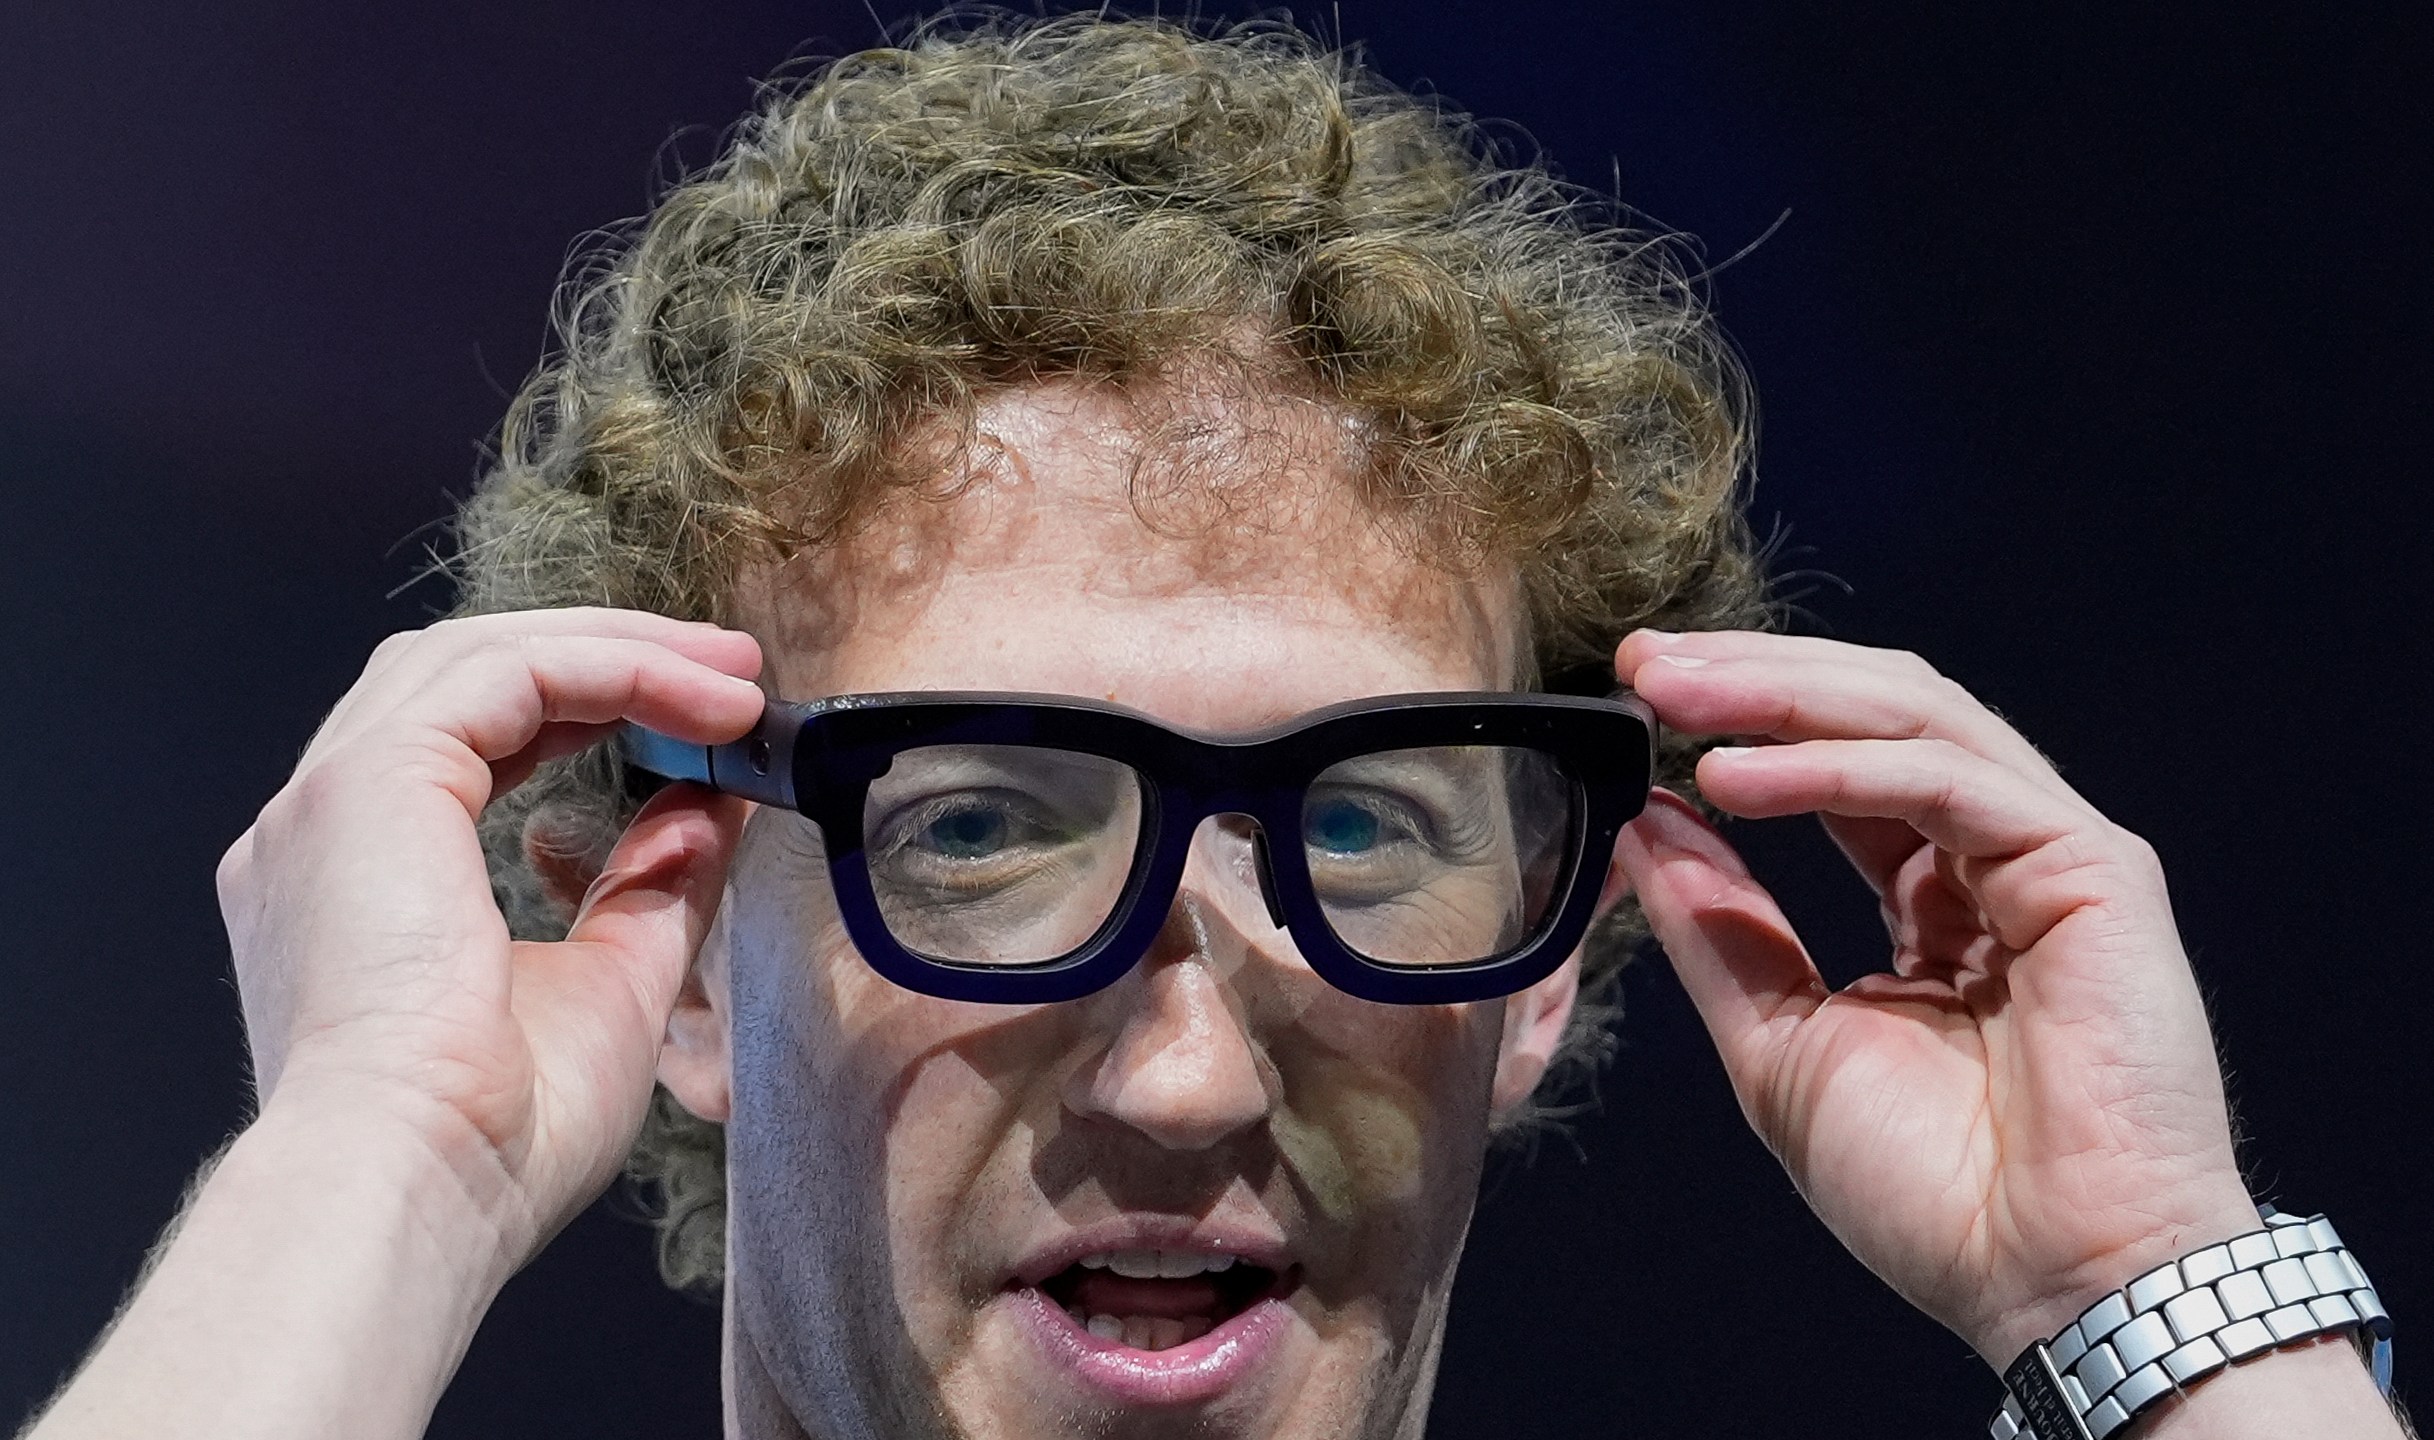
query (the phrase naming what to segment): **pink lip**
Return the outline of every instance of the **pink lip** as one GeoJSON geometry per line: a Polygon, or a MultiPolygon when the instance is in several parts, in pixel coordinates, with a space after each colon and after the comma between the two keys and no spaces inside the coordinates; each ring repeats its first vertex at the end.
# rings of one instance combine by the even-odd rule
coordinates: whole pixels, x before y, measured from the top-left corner
{"type": "Polygon", "coordinates": [[[1006,1293],[1027,1331],[1051,1361],[1109,1400],[1136,1406],[1182,1406],[1214,1400],[1260,1365],[1275,1348],[1291,1319],[1289,1308],[1276,1297],[1263,1298],[1195,1340],[1165,1350],[1145,1351],[1095,1336],[1034,1286],[1024,1286],[1006,1293]]]}

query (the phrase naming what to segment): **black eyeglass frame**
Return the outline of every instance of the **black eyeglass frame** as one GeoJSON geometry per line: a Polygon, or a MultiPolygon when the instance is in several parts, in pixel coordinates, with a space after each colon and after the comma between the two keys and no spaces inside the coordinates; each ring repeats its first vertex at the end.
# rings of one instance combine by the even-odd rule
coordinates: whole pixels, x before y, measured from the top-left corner
{"type": "Polygon", "coordinates": [[[1346,701],[1253,733],[1209,734],[1172,727],[1126,707],[1069,696],[982,692],[909,692],[770,703],[755,730],[735,742],[705,748],[629,725],[621,738],[626,757],[637,769],[800,812],[821,830],[831,883],[850,939],[873,969],[898,986],[937,997],[992,1003],[1047,1003],[1080,998],[1117,981],[1148,953],[1179,890],[1192,836],[1211,815],[1242,815],[1252,820],[1259,879],[1271,919],[1289,932],[1304,959],[1332,986],[1362,999],[1391,1004],[1457,1003],[1517,993],[1551,974],[1577,946],[1590,926],[1615,838],[1644,807],[1652,776],[1656,727],[1648,705],[1628,693],[1609,699],[1499,692],[1401,694],[1346,701]],[[1023,965],[965,963],[928,956],[900,944],[883,917],[863,854],[866,792],[904,750],[939,745],[1033,746],[1096,756],[1128,766],[1141,778],[1142,828],[1124,887],[1109,917],[1083,945],[1061,957],[1023,965]],[[1465,964],[1397,964],[1364,956],[1343,943],[1325,917],[1300,839],[1305,792],[1329,766],[1381,751],[1444,746],[1502,746],[1534,750],[1555,759],[1571,786],[1568,849],[1536,932],[1499,957],[1465,964]]]}

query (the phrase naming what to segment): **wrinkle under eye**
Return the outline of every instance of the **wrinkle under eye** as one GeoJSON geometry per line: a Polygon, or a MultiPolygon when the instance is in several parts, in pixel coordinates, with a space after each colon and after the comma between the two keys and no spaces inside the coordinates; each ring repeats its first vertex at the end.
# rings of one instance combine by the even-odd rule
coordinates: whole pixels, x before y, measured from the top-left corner
{"type": "Polygon", "coordinates": [[[1070,827],[1042,814],[1026,797],[1001,796],[987,791],[937,796],[902,808],[882,826],[882,841],[872,861],[873,877],[886,886],[942,899],[951,896],[972,897],[994,891],[1037,874],[1077,843],[1070,827]]]}

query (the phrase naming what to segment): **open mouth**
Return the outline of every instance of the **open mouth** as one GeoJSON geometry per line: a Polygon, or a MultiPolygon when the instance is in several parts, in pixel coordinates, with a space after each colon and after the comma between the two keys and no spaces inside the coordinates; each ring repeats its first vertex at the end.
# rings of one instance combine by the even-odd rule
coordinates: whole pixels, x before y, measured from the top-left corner
{"type": "Polygon", "coordinates": [[[1280,1272],[1230,1254],[1138,1249],[1089,1254],[1037,1283],[1039,1293],[1099,1340],[1151,1353],[1186,1345],[1211,1333],[1265,1299],[1282,1297],[1296,1285],[1298,1266],[1280,1272]]]}

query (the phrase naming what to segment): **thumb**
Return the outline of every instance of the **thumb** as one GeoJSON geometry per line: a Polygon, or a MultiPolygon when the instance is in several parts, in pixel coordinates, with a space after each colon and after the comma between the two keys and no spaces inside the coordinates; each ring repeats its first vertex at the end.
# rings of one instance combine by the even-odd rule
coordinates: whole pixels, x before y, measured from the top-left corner
{"type": "Polygon", "coordinates": [[[628,827],[586,895],[560,951],[564,963],[594,986],[623,986],[636,1017],[646,1026],[651,1053],[722,898],[726,874],[750,807],[748,802],[691,785],[674,785],[653,797],[628,827]]]}
{"type": "Polygon", "coordinates": [[[530,1050],[536,1101],[527,1174],[545,1237],[610,1181],[642,1124],[669,1015],[722,896],[726,870],[750,807],[747,802],[680,785],[652,799],[622,836],[562,944],[518,944],[511,1004],[530,1050]]]}

